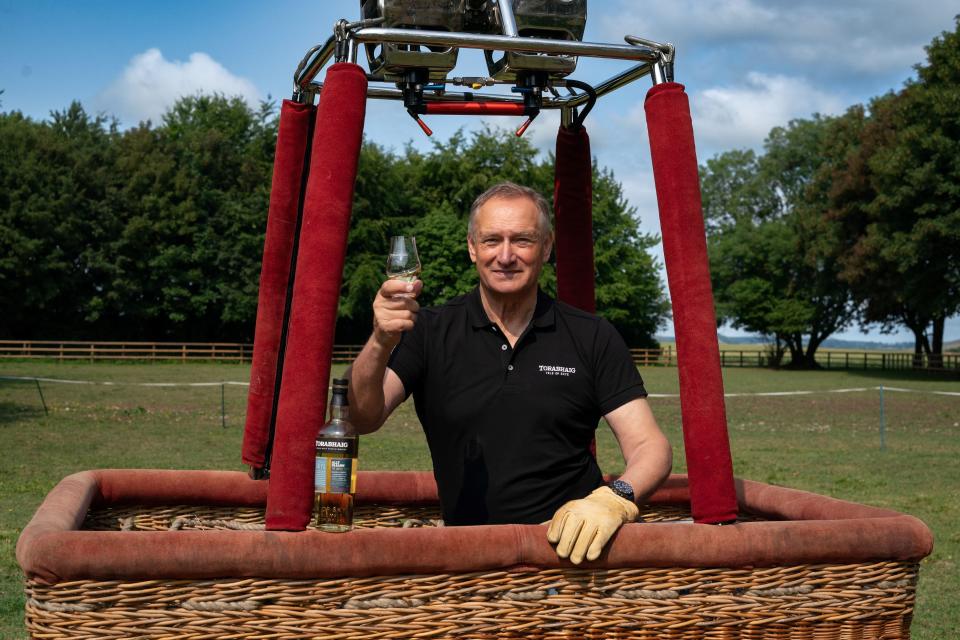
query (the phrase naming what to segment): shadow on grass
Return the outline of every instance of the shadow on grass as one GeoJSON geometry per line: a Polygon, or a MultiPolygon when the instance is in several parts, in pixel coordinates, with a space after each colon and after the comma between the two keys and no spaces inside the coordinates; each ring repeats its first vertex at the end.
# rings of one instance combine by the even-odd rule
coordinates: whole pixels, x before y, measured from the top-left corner
{"type": "Polygon", "coordinates": [[[38,399],[36,406],[28,404],[18,403],[7,401],[0,401],[0,428],[13,425],[18,422],[33,420],[43,417],[45,412],[38,399]]]}

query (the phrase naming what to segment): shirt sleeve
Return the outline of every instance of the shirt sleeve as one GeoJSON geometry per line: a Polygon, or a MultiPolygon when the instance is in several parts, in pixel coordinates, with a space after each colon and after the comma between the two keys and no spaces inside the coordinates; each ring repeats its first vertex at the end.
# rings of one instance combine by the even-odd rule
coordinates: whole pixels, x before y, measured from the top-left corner
{"type": "Polygon", "coordinates": [[[403,385],[406,398],[419,389],[426,371],[425,339],[427,319],[422,311],[412,330],[403,333],[400,341],[391,354],[386,365],[397,374],[403,385]]]}
{"type": "Polygon", "coordinates": [[[634,399],[647,397],[647,392],[628,348],[617,330],[606,319],[600,319],[595,346],[595,384],[601,415],[605,415],[634,399]]]}

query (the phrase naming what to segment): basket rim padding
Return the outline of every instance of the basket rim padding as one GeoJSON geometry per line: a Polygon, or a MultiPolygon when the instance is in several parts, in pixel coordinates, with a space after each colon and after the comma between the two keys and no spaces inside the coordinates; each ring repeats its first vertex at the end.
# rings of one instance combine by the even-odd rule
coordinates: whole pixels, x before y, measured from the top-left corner
{"type": "MultiPolygon", "coordinates": [[[[159,470],[90,470],[67,476],[50,492],[20,536],[16,549],[17,559],[27,578],[48,585],[70,580],[155,579],[202,579],[244,577],[299,579],[469,572],[506,569],[527,570],[572,567],[568,560],[560,560],[546,538],[545,525],[493,525],[465,527],[360,529],[347,533],[211,530],[147,531],[79,531],[89,507],[176,504],[264,506],[268,482],[252,480],[242,472],[159,470]]],[[[728,526],[705,525],[682,522],[625,524],[599,559],[579,567],[597,569],[657,567],[750,567],[879,561],[917,561],[932,552],[933,538],[929,528],[916,517],[797,490],[736,479],[740,509],[771,519],[728,526]]],[[[430,472],[361,472],[358,481],[358,501],[430,505],[437,502],[436,486],[430,472]]],[[[648,502],[681,503],[689,500],[686,475],[674,474],[648,502]]]]}

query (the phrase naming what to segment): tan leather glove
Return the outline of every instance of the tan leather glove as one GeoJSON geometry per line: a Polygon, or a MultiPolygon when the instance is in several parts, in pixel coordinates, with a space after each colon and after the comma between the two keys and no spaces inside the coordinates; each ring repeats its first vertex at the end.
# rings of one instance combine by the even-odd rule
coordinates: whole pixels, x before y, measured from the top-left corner
{"type": "Polygon", "coordinates": [[[568,558],[575,564],[579,564],[585,558],[591,561],[599,557],[605,545],[622,524],[636,520],[639,514],[639,510],[636,504],[615,494],[609,487],[603,486],[598,488],[585,498],[567,502],[554,515],[547,532],[547,538],[550,543],[557,545],[556,550],[559,557],[568,558]]]}

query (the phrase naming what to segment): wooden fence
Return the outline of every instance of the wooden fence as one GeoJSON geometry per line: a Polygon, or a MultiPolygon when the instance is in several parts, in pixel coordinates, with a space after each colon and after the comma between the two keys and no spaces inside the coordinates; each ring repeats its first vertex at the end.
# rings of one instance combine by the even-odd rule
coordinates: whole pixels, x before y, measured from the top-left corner
{"type": "MultiPolygon", "coordinates": [[[[50,359],[59,361],[78,360],[94,361],[103,360],[176,361],[222,361],[243,363],[252,361],[253,345],[242,343],[180,343],[158,342],[95,342],[73,341],[22,341],[0,340],[0,359],[50,359]]],[[[352,361],[363,345],[334,345],[333,360],[340,363],[352,361]]]]}
{"type": "MultiPolygon", "coordinates": [[[[84,361],[113,360],[165,361],[222,361],[244,363],[252,360],[253,344],[240,343],[101,342],[77,341],[28,341],[0,340],[0,359],[44,359],[62,361],[77,360],[84,361]]],[[[932,367],[923,357],[915,367],[914,353],[906,352],[819,350],[816,361],[825,369],[867,369],[890,370],[924,369],[960,372],[960,354],[944,354],[941,367],[932,367]]],[[[763,350],[737,350],[721,349],[720,354],[722,367],[765,367],[770,365],[770,355],[763,350]]],[[[675,345],[669,344],[660,349],[630,349],[635,363],[640,366],[677,366],[675,345]]],[[[363,345],[333,345],[333,361],[339,363],[352,362],[363,345]]]]}
{"type": "MultiPolygon", "coordinates": [[[[942,361],[935,366],[925,355],[915,356],[913,352],[873,351],[842,351],[822,349],[815,354],[817,364],[824,369],[847,370],[851,369],[866,370],[906,370],[915,369],[919,370],[960,372],[960,354],[954,353],[942,354],[942,361]]],[[[763,350],[733,350],[725,349],[720,351],[722,367],[768,367],[773,365],[770,354],[763,350]]],[[[784,357],[783,364],[789,362],[789,355],[784,357]]]]}

